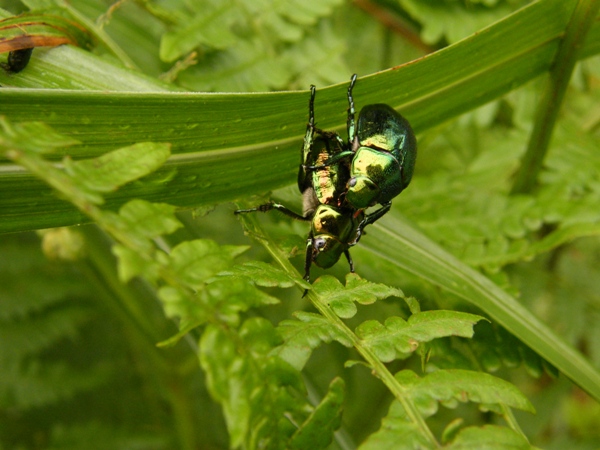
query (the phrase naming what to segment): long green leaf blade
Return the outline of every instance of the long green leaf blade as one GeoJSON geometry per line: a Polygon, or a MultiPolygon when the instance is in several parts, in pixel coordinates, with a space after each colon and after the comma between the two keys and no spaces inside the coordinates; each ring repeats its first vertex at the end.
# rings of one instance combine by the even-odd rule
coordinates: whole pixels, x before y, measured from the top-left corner
{"type": "MultiPolygon", "coordinates": [[[[247,94],[155,93],[115,93],[63,90],[1,89],[0,113],[9,116],[14,123],[23,120],[39,120],[47,122],[60,133],[73,136],[84,143],[69,152],[73,158],[96,156],[106,151],[141,141],[172,142],[174,157],[143,186],[128,186],[107,199],[108,206],[115,209],[133,196],[168,202],[183,208],[218,203],[284,186],[293,180],[306,116],[307,95],[302,92],[247,94]]],[[[359,80],[355,94],[360,105],[385,101],[402,111],[411,121],[416,131],[420,132],[495,98],[545,72],[550,67],[570,11],[568,1],[547,0],[537,2],[458,44],[407,65],[359,80]],[[510,35],[511,46],[504,45],[510,35]]],[[[15,166],[5,165],[0,168],[0,192],[11,192],[12,196],[0,196],[0,231],[13,231],[78,223],[82,218],[48,193],[44,186],[15,166]]],[[[346,105],[345,84],[319,89],[317,115],[319,127],[343,129],[346,105]]],[[[18,78],[0,71],[0,85],[17,85],[18,78]]],[[[581,54],[588,56],[599,47],[589,40],[581,54]]],[[[61,48],[61,52],[81,52],[76,49],[61,48]]],[[[144,78],[142,84],[146,90],[148,80],[144,78]]]]}

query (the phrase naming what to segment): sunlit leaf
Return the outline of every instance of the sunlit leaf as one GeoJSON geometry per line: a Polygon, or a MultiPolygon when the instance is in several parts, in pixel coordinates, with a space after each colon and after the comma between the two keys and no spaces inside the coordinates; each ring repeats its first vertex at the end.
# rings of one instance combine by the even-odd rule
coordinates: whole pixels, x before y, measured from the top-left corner
{"type": "Polygon", "coordinates": [[[535,412],[534,408],[524,395],[513,385],[501,379],[485,373],[472,371],[456,370],[441,370],[433,372],[421,378],[409,370],[403,370],[394,377],[406,388],[411,396],[422,401],[429,399],[438,401],[447,406],[454,407],[460,402],[465,402],[469,401],[484,404],[503,404],[530,412],[535,412]]]}
{"type": "Polygon", "coordinates": [[[303,312],[296,312],[296,316],[298,320],[284,320],[278,325],[278,330],[285,342],[275,350],[276,354],[298,370],[302,370],[312,351],[323,343],[328,343],[335,340],[346,346],[350,346],[353,344],[341,332],[331,325],[331,323],[321,316],[315,314],[303,312]]]}
{"type": "Polygon", "coordinates": [[[441,337],[450,336],[473,337],[473,326],[483,317],[452,311],[427,311],[411,315],[407,321],[399,317],[388,317],[383,325],[377,321],[372,320],[361,323],[356,330],[357,335],[364,341],[365,345],[373,350],[382,361],[389,362],[397,358],[406,358],[418,348],[419,344],[441,337]]]}

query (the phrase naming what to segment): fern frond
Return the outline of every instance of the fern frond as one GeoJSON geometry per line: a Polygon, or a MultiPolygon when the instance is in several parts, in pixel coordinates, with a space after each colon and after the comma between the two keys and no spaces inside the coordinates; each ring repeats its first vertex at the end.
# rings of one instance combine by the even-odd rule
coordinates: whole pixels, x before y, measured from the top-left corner
{"type": "MultiPolygon", "coordinates": [[[[191,67],[179,75],[180,84],[194,90],[239,91],[262,91],[285,88],[298,73],[309,68],[298,65],[307,62],[306,54],[310,53],[311,68],[320,68],[325,82],[333,81],[338,68],[345,68],[339,56],[339,44],[333,43],[319,35],[318,43],[313,30],[311,39],[306,37],[319,19],[331,15],[335,7],[341,4],[341,0],[330,0],[318,2],[287,2],[264,0],[259,2],[212,1],[196,6],[189,4],[189,14],[170,25],[171,31],[162,36],[160,54],[162,60],[172,62],[194,50],[200,51],[199,64],[191,67]],[[334,50],[330,54],[336,54],[335,60],[324,60],[328,46],[334,50]],[[324,50],[322,42],[328,42],[324,50]]],[[[328,37],[336,37],[331,32],[331,27],[325,25],[318,28],[329,32],[328,37]]]]}
{"type": "Polygon", "coordinates": [[[356,330],[357,336],[363,340],[365,346],[371,349],[382,362],[390,362],[396,359],[404,359],[410,356],[418,347],[420,343],[425,343],[437,338],[449,336],[459,336],[469,338],[473,336],[473,327],[482,317],[470,314],[451,311],[426,311],[411,315],[407,321],[399,317],[388,317],[383,325],[377,321],[366,321],[360,324],[356,330]]]}
{"type": "MultiPolygon", "coordinates": [[[[0,348],[0,360],[10,360],[14,359],[21,360],[31,355],[40,353],[42,350],[52,347],[62,340],[74,340],[78,336],[80,327],[92,319],[94,315],[90,310],[80,306],[70,305],[55,305],[54,309],[34,313],[30,311],[31,315],[19,320],[0,321],[0,341],[4,343],[0,348]]],[[[63,301],[69,298],[67,290],[59,290],[63,301]]],[[[21,294],[12,299],[22,299],[21,294]]]]}
{"type": "Polygon", "coordinates": [[[393,296],[403,298],[404,296],[401,290],[380,284],[373,283],[361,278],[355,274],[348,274],[346,277],[346,283],[345,287],[336,279],[330,276],[324,276],[319,278],[313,285],[313,291],[321,297],[321,301],[326,304],[341,318],[347,319],[352,317],[356,314],[357,310],[355,303],[366,305],[374,303],[377,300],[387,298],[393,296]]]}
{"type": "Polygon", "coordinates": [[[61,401],[70,400],[77,394],[97,389],[108,382],[115,375],[110,368],[100,366],[77,371],[71,366],[63,362],[47,363],[37,360],[38,361],[3,362],[3,376],[0,382],[0,403],[3,408],[18,408],[24,410],[42,407],[55,404],[61,401]]]}
{"type": "MultiPolygon", "coordinates": [[[[479,403],[484,407],[502,413],[502,408],[508,406],[533,412],[533,406],[513,385],[490,375],[472,371],[452,370],[448,371],[442,370],[433,372],[420,379],[413,371],[405,370],[395,375],[418,406],[421,413],[428,417],[434,415],[438,410],[438,402],[453,409],[460,402],[472,402],[479,403]]],[[[506,448],[501,445],[507,444],[510,448],[530,448],[526,438],[519,431],[504,427],[466,427],[458,431],[457,424],[448,424],[453,428],[454,440],[446,444],[443,448],[488,448],[485,443],[489,441],[489,448],[506,448]],[[476,443],[473,439],[479,436],[481,440],[476,443]],[[498,438],[497,442],[491,441],[498,438]]],[[[423,448],[423,443],[419,436],[407,421],[407,415],[396,400],[390,407],[388,415],[382,422],[380,430],[372,435],[361,445],[360,449],[394,448],[394,443],[402,442],[403,448],[423,448]]]]}
{"type": "MultiPolygon", "coordinates": [[[[498,155],[499,147],[492,143],[484,148],[479,156],[455,174],[435,173],[425,179],[417,178],[412,186],[397,202],[405,213],[411,216],[427,234],[466,263],[494,272],[509,264],[530,259],[580,237],[600,234],[600,216],[595,207],[600,199],[597,182],[600,165],[596,149],[600,143],[597,138],[568,125],[560,125],[547,160],[546,168],[540,176],[541,185],[533,195],[508,196],[508,183],[518,156],[516,151],[498,155]],[[543,228],[547,229],[543,236],[539,235],[543,228]]],[[[508,133],[504,136],[503,147],[517,137],[516,133],[508,133]]],[[[494,139],[500,137],[493,132],[494,139]]]]}

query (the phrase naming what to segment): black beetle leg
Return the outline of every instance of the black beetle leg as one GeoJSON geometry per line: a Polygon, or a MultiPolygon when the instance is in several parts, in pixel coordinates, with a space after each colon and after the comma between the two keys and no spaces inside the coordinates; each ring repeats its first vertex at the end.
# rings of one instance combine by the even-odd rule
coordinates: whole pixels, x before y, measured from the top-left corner
{"type": "Polygon", "coordinates": [[[353,246],[357,244],[363,232],[363,229],[368,225],[373,223],[379,219],[389,211],[391,207],[391,202],[383,204],[381,208],[374,212],[366,216],[357,227],[356,236],[354,240],[347,245],[353,246]]]}
{"type": "Polygon", "coordinates": [[[353,273],[355,272],[354,267],[353,261],[350,254],[349,250],[345,250],[344,253],[349,264],[350,268],[350,272],[353,273]]]}
{"type": "Polygon", "coordinates": [[[313,143],[315,130],[314,121],[314,101],[316,94],[316,87],[312,84],[310,88],[311,92],[311,96],[309,102],[309,118],[304,139],[304,143],[301,149],[301,161],[305,161],[307,156],[310,152],[313,143]]]}
{"type": "Polygon", "coordinates": [[[357,75],[353,73],[347,93],[349,105],[348,110],[347,126],[348,136],[348,143],[351,145],[355,137],[356,132],[355,119],[355,108],[354,101],[352,95],[352,91],[356,81],[357,75]]]}
{"type": "Polygon", "coordinates": [[[271,202],[266,204],[260,205],[254,208],[240,210],[236,210],[233,214],[239,214],[255,212],[266,212],[274,209],[294,219],[304,221],[310,221],[311,219],[296,213],[295,212],[280,204],[271,202]]]}
{"type": "MultiPolygon", "coordinates": [[[[310,283],[310,270],[313,259],[313,252],[312,237],[310,234],[307,239],[306,253],[305,257],[305,261],[304,270],[305,268],[304,280],[310,283]]],[[[309,289],[306,289],[303,294],[303,297],[307,295],[309,289]]]]}

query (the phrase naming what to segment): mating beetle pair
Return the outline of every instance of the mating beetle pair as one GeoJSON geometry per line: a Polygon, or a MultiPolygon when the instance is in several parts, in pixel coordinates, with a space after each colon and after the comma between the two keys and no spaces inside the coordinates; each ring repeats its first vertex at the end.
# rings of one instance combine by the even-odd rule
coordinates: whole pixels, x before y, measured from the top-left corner
{"type": "Polygon", "coordinates": [[[391,208],[391,200],[408,186],[412,177],[416,155],[416,139],[408,122],[387,104],[366,105],[360,112],[356,124],[354,102],[352,92],[357,77],[353,74],[348,91],[348,142],[344,142],[337,133],[321,130],[315,127],[314,112],[315,87],[311,85],[311,96],[309,102],[309,118],[304,139],[298,176],[298,187],[303,196],[303,215],[298,214],[278,203],[270,203],[246,210],[238,210],[235,214],[276,209],[293,218],[312,222],[307,242],[304,278],[309,281],[311,263],[323,268],[333,267],[343,253],[348,260],[351,272],[355,269],[348,249],[357,243],[365,226],[382,217],[391,208]],[[381,203],[381,208],[370,214],[365,214],[364,209],[381,203]]]}
{"type": "Polygon", "coordinates": [[[351,244],[356,244],[360,238],[363,228],[380,218],[391,208],[391,200],[408,186],[412,178],[417,151],[415,135],[408,121],[388,105],[384,104],[367,105],[359,112],[358,122],[355,121],[355,108],[352,93],[357,76],[353,74],[348,91],[348,100],[349,104],[347,124],[348,134],[347,144],[335,133],[335,138],[344,150],[331,157],[323,165],[310,167],[315,170],[331,164],[349,164],[349,173],[344,200],[345,204],[356,210],[362,210],[380,203],[381,208],[365,217],[357,229],[356,239],[351,244]]]}

